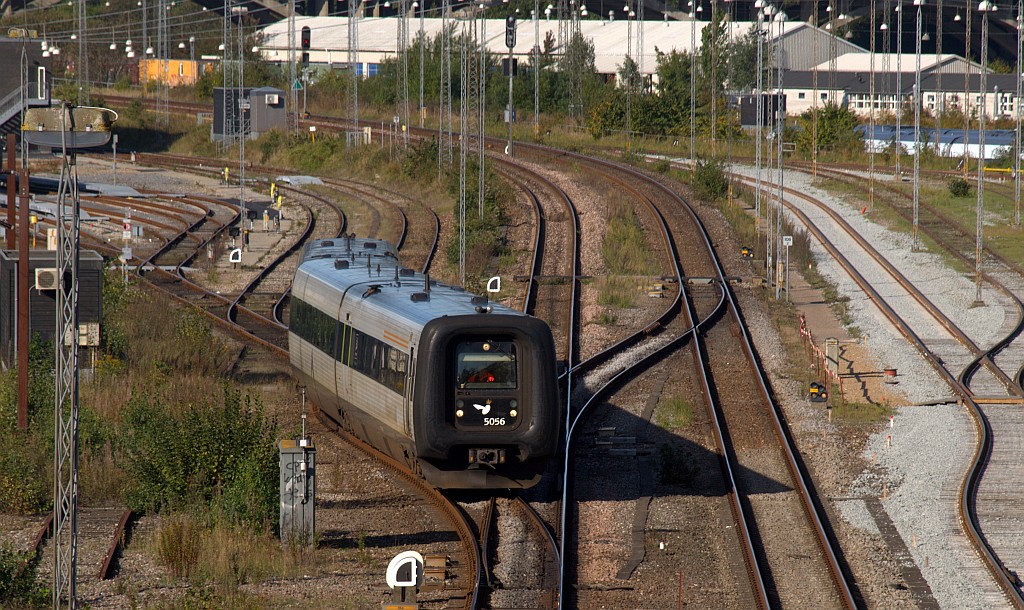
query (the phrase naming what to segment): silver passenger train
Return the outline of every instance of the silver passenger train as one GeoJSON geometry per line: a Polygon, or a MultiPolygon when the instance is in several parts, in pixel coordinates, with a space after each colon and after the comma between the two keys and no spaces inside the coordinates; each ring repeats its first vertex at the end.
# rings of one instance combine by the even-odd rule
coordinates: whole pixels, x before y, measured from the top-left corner
{"type": "Polygon", "coordinates": [[[315,405],[362,439],[412,468],[438,488],[525,488],[536,484],[557,446],[562,412],[557,390],[555,345],[549,327],[542,321],[402,267],[391,244],[382,241],[348,237],[315,241],[308,245],[293,280],[289,326],[290,361],[315,405]]]}

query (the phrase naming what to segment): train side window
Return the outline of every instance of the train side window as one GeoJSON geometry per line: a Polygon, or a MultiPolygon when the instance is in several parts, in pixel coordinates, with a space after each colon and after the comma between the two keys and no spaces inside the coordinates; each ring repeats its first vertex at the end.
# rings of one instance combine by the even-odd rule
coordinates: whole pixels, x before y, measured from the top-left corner
{"type": "Polygon", "coordinates": [[[351,356],[349,366],[355,370],[400,394],[404,394],[405,384],[408,368],[408,355],[393,347],[377,339],[362,332],[346,326],[347,331],[347,338],[343,338],[343,344],[351,343],[351,356]]]}
{"type": "Polygon", "coordinates": [[[290,329],[301,338],[326,354],[334,355],[336,326],[334,318],[299,299],[293,299],[290,308],[290,329]]]}

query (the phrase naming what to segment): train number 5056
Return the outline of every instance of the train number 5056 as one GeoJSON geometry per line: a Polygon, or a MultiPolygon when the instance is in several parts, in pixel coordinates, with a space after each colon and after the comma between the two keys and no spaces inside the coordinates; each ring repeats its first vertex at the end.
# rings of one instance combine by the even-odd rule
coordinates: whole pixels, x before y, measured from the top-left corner
{"type": "Polygon", "coordinates": [[[501,417],[502,418],[494,417],[484,417],[484,426],[501,426],[505,425],[505,418],[501,417]]]}

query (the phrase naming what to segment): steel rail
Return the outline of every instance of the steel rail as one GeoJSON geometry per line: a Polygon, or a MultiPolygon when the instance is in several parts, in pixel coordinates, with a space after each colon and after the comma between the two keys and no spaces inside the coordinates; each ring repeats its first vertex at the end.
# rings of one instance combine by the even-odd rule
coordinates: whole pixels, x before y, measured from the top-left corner
{"type": "MultiPolygon", "coordinates": [[[[963,345],[973,352],[975,359],[960,374],[961,381],[969,392],[969,382],[975,370],[983,365],[1001,382],[1009,393],[1019,397],[1024,396],[1024,391],[1019,374],[1011,377],[995,364],[993,357],[1024,331],[1024,304],[1016,294],[988,272],[984,272],[982,278],[1010,299],[1017,311],[1017,321],[1013,329],[987,349],[981,349],[938,309],[921,304],[930,310],[934,308],[933,316],[963,345]]],[[[973,263],[945,237],[939,235],[927,224],[923,224],[919,230],[961,261],[973,263]]],[[[994,254],[986,248],[987,253],[1006,265],[1011,270],[1024,277],[1024,268],[994,254]]],[[[947,228],[954,231],[958,230],[955,224],[930,206],[925,208],[934,213],[947,228]]],[[[828,174],[845,183],[852,183],[847,175],[835,170],[823,170],[819,168],[819,172],[828,174]]],[[[894,207],[894,211],[902,217],[909,220],[905,209],[894,207]]],[[[831,215],[837,214],[827,206],[819,206],[831,215]]],[[[914,297],[918,300],[925,298],[914,288],[914,297]]],[[[905,196],[901,191],[882,185],[900,196],[905,196]]],[[[857,234],[854,238],[863,241],[857,234]]],[[[892,266],[885,260],[886,267],[892,266]]]]}
{"type": "Polygon", "coordinates": [[[1024,595],[1009,578],[1008,572],[978,528],[978,520],[975,508],[975,499],[982,475],[992,449],[992,433],[990,424],[973,397],[958,378],[954,377],[901,317],[885,301],[844,255],[827,238],[801,210],[790,208],[792,213],[801,221],[829,253],[870,297],[881,312],[890,322],[919,352],[940,377],[963,402],[971,412],[978,436],[978,442],[967,473],[961,484],[958,510],[960,523],[973,547],[1009,602],[1018,608],[1024,608],[1024,595]]]}

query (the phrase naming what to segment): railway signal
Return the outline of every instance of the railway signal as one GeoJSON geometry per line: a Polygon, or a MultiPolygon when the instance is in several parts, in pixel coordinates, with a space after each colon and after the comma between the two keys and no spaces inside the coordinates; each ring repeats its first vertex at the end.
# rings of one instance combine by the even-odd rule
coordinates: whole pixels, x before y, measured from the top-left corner
{"type": "Polygon", "coordinates": [[[302,51],[301,58],[301,62],[304,68],[309,65],[309,50],[311,46],[311,30],[309,26],[304,26],[301,30],[301,47],[302,51]]]}

